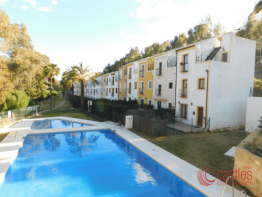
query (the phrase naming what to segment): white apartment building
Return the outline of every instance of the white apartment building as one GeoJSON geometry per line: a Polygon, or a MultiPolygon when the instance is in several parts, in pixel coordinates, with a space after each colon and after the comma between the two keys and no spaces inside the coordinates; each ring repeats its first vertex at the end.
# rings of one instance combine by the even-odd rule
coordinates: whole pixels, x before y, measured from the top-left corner
{"type": "Polygon", "coordinates": [[[245,120],[247,101],[251,89],[253,89],[254,77],[256,42],[248,39],[237,37],[232,33],[227,33],[222,36],[221,42],[215,37],[201,41],[183,48],[177,49],[177,69],[176,112],[180,119],[190,124],[192,123],[197,126],[204,127],[206,122],[209,120],[210,129],[239,126],[244,124],[245,120]],[[208,119],[205,121],[205,116],[208,119]]]}
{"type": "Polygon", "coordinates": [[[153,104],[155,108],[156,109],[163,108],[174,109],[175,105],[175,90],[176,68],[176,52],[175,50],[171,50],[171,51],[157,55],[154,56],[154,67],[153,88],[154,86],[153,93],[153,104]]]}
{"type": "Polygon", "coordinates": [[[127,100],[138,100],[138,83],[139,65],[137,61],[136,62],[128,64],[127,67],[127,96],[127,100]]]}
{"type": "Polygon", "coordinates": [[[112,72],[105,75],[105,91],[104,89],[105,94],[105,98],[109,100],[118,100],[118,71],[114,71],[116,72],[112,72]]]}

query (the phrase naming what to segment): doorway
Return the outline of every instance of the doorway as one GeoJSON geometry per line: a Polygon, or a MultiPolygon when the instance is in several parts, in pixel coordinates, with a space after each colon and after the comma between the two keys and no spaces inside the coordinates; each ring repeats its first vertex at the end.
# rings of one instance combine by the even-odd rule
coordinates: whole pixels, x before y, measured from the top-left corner
{"type": "Polygon", "coordinates": [[[161,101],[157,101],[157,109],[161,109],[161,101]]]}
{"type": "Polygon", "coordinates": [[[202,128],[203,124],[203,118],[204,108],[202,107],[198,107],[197,110],[197,114],[198,112],[197,117],[197,126],[201,126],[202,128]]]}

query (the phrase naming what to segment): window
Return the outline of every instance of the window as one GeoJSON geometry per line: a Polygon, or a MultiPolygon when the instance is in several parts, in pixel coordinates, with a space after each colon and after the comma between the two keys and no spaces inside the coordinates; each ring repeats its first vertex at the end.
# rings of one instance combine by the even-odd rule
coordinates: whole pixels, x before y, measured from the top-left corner
{"type": "Polygon", "coordinates": [[[117,87],[116,89],[116,94],[117,92],[117,87]]]}
{"type": "Polygon", "coordinates": [[[131,83],[129,83],[128,93],[131,94],[131,83]]]}
{"type": "Polygon", "coordinates": [[[133,78],[132,77],[132,74],[131,76],[132,72],[132,68],[129,68],[129,79],[133,78]]]}
{"type": "Polygon", "coordinates": [[[159,62],[159,68],[157,70],[157,75],[162,75],[162,62],[159,62]]]}
{"type": "Polygon", "coordinates": [[[109,93],[111,93],[111,88],[109,88],[109,93]]]}
{"type": "Polygon", "coordinates": [[[183,104],[181,104],[181,118],[187,118],[187,105],[183,104]]]}
{"type": "Polygon", "coordinates": [[[126,83],[124,83],[124,89],[126,89],[126,83]]]}
{"type": "Polygon", "coordinates": [[[134,85],[134,89],[137,89],[137,82],[135,82],[134,85]]]}
{"type": "Polygon", "coordinates": [[[120,70],[120,79],[122,79],[122,70],[120,70]]]}
{"type": "Polygon", "coordinates": [[[144,70],[145,65],[142,65],[141,67],[141,71],[139,72],[141,72],[140,76],[143,77],[144,77],[144,73],[145,69],[144,70]]]}
{"type": "Polygon", "coordinates": [[[184,70],[185,72],[188,71],[188,55],[185,55],[184,58],[184,70]]]}
{"type": "Polygon", "coordinates": [[[173,89],[173,82],[169,82],[168,87],[169,89],[173,89]]]}
{"type": "Polygon", "coordinates": [[[182,80],[182,84],[181,97],[187,97],[187,79],[183,79],[185,80],[182,80]]]}
{"type": "Polygon", "coordinates": [[[227,51],[226,53],[222,53],[222,62],[227,62],[228,55],[227,51]]]}
{"type": "Polygon", "coordinates": [[[152,105],[151,102],[150,98],[148,101],[148,105],[152,105]]]}
{"type": "Polygon", "coordinates": [[[198,89],[205,89],[205,79],[203,78],[204,79],[199,79],[198,82],[198,89]]]}
{"type": "Polygon", "coordinates": [[[148,85],[148,89],[152,89],[152,81],[149,81],[148,85]]]}
{"type": "Polygon", "coordinates": [[[140,94],[143,94],[144,92],[144,82],[141,82],[140,94]]]}

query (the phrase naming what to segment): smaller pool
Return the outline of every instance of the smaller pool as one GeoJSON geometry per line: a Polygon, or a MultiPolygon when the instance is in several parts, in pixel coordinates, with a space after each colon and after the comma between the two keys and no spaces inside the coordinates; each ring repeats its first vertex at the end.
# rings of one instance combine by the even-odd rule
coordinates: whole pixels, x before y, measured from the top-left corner
{"type": "Polygon", "coordinates": [[[83,124],[75,122],[68,121],[56,119],[48,120],[47,118],[46,120],[36,121],[34,121],[30,129],[33,130],[48,129],[65,128],[80,127],[84,127],[91,126],[87,124],[83,124]]]}

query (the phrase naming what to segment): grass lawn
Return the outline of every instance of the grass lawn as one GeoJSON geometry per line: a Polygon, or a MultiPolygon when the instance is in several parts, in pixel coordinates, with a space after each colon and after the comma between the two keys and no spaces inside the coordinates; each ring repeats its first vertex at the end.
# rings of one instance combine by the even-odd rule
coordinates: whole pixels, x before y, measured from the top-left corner
{"type": "Polygon", "coordinates": [[[255,143],[251,144],[250,144],[246,147],[244,148],[246,149],[250,152],[254,154],[255,154],[255,151],[257,147],[262,147],[262,131],[258,137],[256,145],[255,143]]]}
{"type": "Polygon", "coordinates": [[[8,132],[6,133],[0,133],[0,142],[10,133],[8,132]]]}
{"type": "MultiPolygon", "coordinates": [[[[152,138],[148,135],[133,129],[131,131],[160,147],[182,159],[195,166],[200,168],[208,167],[216,171],[209,171],[211,175],[217,177],[217,171],[229,171],[233,170],[234,164],[233,157],[223,155],[233,146],[237,146],[247,135],[244,129],[240,129],[215,133],[205,132],[207,133],[185,134],[175,130],[174,136],[172,128],[168,132],[170,135],[162,137],[152,138]]],[[[235,187],[241,190],[244,188],[239,187],[235,187]]]]}
{"type": "Polygon", "coordinates": [[[69,117],[82,119],[89,120],[97,121],[97,120],[87,115],[82,113],[80,109],[66,109],[64,110],[56,110],[45,112],[34,117],[31,117],[31,119],[40,118],[49,117],[64,116],[69,117]]]}
{"type": "MultiPolygon", "coordinates": [[[[39,107],[40,106],[39,108],[39,112],[50,109],[50,104],[49,99],[47,99],[41,102],[44,104],[42,105],[41,106],[39,101],[38,103],[39,107]]],[[[58,105],[62,102],[63,102],[64,98],[65,97],[59,96],[57,97],[53,97],[52,100],[52,105],[53,103],[52,107],[54,107],[58,105]]]]}

